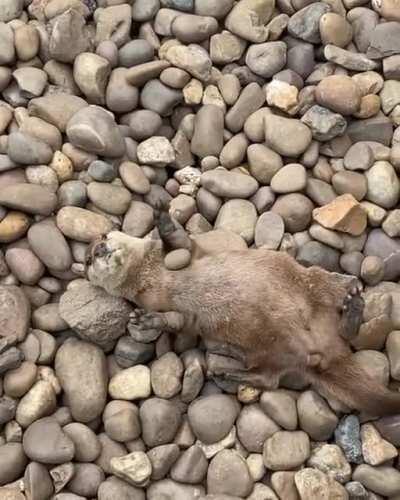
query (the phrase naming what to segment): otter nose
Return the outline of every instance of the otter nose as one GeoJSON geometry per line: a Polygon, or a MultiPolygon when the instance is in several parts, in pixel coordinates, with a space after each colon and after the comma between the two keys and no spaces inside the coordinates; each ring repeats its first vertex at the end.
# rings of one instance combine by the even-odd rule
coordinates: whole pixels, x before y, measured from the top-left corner
{"type": "Polygon", "coordinates": [[[101,242],[95,246],[93,253],[94,257],[103,257],[107,252],[107,247],[105,242],[101,242]]]}

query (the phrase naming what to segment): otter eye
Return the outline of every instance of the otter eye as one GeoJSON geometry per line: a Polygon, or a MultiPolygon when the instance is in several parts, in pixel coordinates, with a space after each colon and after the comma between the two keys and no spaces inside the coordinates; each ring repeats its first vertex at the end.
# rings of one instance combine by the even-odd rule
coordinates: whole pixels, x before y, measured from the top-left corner
{"type": "Polygon", "coordinates": [[[85,264],[88,266],[90,266],[92,263],[92,256],[88,253],[85,260],[85,264]]]}

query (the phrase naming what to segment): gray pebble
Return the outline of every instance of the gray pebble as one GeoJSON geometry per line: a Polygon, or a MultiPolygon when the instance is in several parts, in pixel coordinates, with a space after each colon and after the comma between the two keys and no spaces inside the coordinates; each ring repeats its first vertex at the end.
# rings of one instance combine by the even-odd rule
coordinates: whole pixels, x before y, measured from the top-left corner
{"type": "Polygon", "coordinates": [[[169,401],[158,398],[149,398],[140,406],[140,418],[142,426],[142,437],[147,446],[152,447],[170,443],[174,438],[181,422],[181,415],[176,405],[169,401]]]}

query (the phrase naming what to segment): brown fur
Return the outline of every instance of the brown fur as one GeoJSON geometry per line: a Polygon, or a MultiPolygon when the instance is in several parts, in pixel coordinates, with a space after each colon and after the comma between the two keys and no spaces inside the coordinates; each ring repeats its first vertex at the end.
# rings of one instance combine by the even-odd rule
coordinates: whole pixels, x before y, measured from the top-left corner
{"type": "Polygon", "coordinates": [[[124,297],[146,310],[162,312],[175,311],[182,313],[185,319],[185,331],[198,334],[203,338],[231,345],[242,352],[248,372],[259,375],[263,388],[276,388],[282,375],[292,372],[301,373],[322,393],[339,400],[351,407],[377,415],[400,413],[400,394],[392,392],[369,376],[354,360],[348,343],[341,335],[343,301],[349,289],[349,278],[316,267],[304,268],[286,253],[257,249],[211,255],[194,261],[186,268],[179,271],[168,271],[163,265],[163,254],[159,248],[148,249],[140,259],[135,249],[136,242],[132,244],[124,259],[125,271],[118,285],[110,285],[108,277],[89,269],[88,277],[110,292],[124,297]]]}

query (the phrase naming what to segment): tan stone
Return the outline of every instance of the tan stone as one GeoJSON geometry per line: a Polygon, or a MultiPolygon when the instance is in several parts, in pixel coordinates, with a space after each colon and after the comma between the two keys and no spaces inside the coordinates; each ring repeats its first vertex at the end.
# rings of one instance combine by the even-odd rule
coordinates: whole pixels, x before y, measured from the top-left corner
{"type": "Polygon", "coordinates": [[[59,181],[62,182],[72,179],[74,170],[72,162],[65,154],[60,151],[55,151],[51,162],[49,166],[56,172],[59,181]]]}
{"type": "Polygon", "coordinates": [[[323,45],[330,44],[343,48],[349,44],[352,38],[352,28],[349,22],[347,22],[345,17],[333,12],[328,12],[321,17],[319,24],[321,38],[323,45]]]}
{"type": "Polygon", "coordinates": [[[367,423],[361,427],[361,431],[362,451],[365,463],[374,466],[381,465],[385,462],[397,456],[398,454],[396,448],[389,442],[382,438],[378,431],[376,429],[373,424],[367,423]]]}
{"type": "Polygon", "coordinates": [[[369,94],[361,97],[360,107],[358,111],[352,115],[357,118],[364,119],[372,117],[376,115],[380,111],[381,101],[380,96],[373,94],[369,94]]]}
{"type": "Polygon", "coordinates": [[[327,229],[332,229],[347,233],[356,236],[362,234],[366,227],[367,223],[367,215],[363,208],[351,194],[345,194],[338,197],[330,203],[320,208],[313,209],[313,219],[327,229]]]}
{"type": "Polygon", "coordinates": [[[400,0],[372,0],[372,5],[374,9],[379,13],[381,17],[383,17],[385,21],[400,21],[400,0]]]}
{"type": "Polygon", "coordinates": [[[28,229],[30,224],[30,218],[24,213],[16,211],[10,211],[0,223],[0,243],[8,243],[14,241],[18,239],[24,235],[28,229]]]}
{"type": "Polygon", "coordinates": [[[310,468],[305,468],[295,473],[295,481],[301,500],[348,500],[348,494],[342,485],[329,477],[322,472],[318,470],[310,468]]]}
{"type": "Polygon", "coordinates": [[[276,107],[290,114],[295,114],[297,110],[298,106],[298,89],[293,85],[291,85],[286,82],[278,80],[273,80],[266,86],[266,97],[268,105],[276,107]]]}

